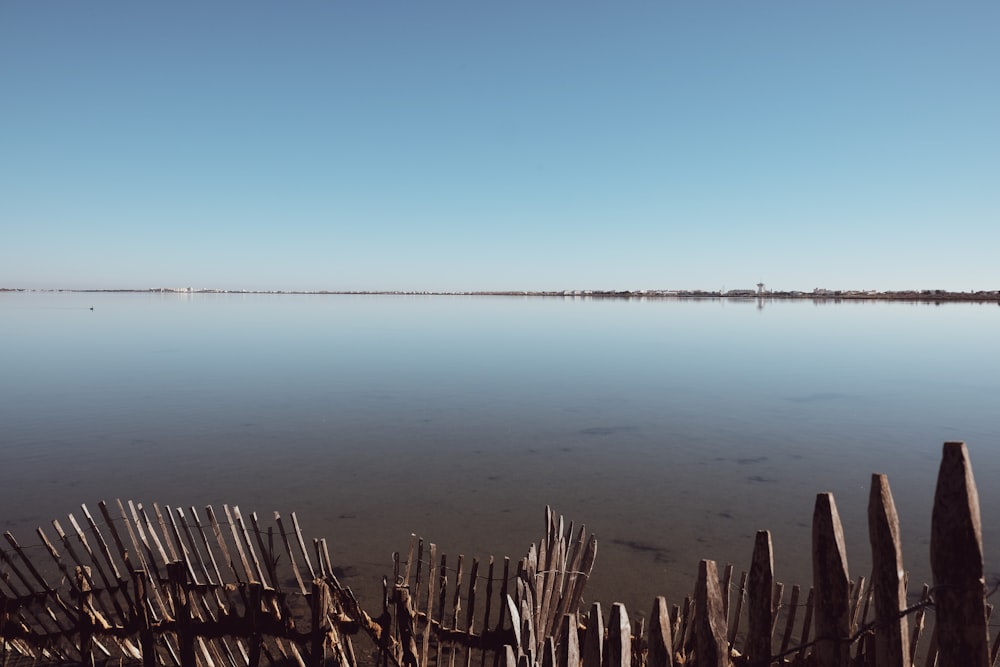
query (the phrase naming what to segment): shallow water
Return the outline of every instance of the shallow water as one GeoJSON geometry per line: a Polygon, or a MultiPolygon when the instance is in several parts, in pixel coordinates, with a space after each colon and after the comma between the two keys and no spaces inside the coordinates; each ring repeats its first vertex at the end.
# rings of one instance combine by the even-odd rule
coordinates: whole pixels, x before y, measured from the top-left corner
{"type": "Polygon", "coordinates": [[[929,578],[926,549],[941,442],[967,440],[981,493],[988,569],[1000,572],[1000,492],[990,483],[1000,471],[1000,356],[995,352],[1000,316],[997,305],[722,301],[598,300],[549,298],[280,295],[0,293],[0,503],[3,529],[24,537],[56,516],[118,497],[176,506],[238,504],[245,512],[296,511],[307,537],[329,537],[332,553],[361,597],[373,600],[395,550],[405,550],[411,532],[438,543],[439,553],[520,557],[540,535],[545,504],[598,534],[599,550],[588,598],[623,602],[644,613],[657,593],[679,602],[691,587],[701,557],[748,567],[755,530],[772,530],[778,580],[808,585],[812,510],[816,492],[833,491],[846,529],[852,577],[868,573],[866,509],[871,472],[888,473],[903,526],[904,556],[917,584],[929,578]]]}

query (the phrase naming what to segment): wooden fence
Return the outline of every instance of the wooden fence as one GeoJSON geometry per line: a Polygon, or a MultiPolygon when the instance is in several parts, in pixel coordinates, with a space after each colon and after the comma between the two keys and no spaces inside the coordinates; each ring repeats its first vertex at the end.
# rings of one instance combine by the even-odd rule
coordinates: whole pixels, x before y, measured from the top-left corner
{"type": "Polygon", "coordinates": [[[546,533],[521,561],[449,559],[433,545],[413,536],[405,555],[395,554],[392,581],[385,577],[380,612],[371,616],[336,576],[324,540],[305,541],[294,513],[286,521],[275,512],[271,526],[226,505],[221,518],[208,506],[204,523],[196,511],[131,503],[100,504],[101,521],[83,507],[83,522],[70,515],[68,532],[55,520],[52,533],[37,529],[38,545],[21,546],[9,532],[0,554],[0,633],[3,663],[128,663],[220,666],[271,664],[426,667],[635,667],[758,665],[994,666],[1000,642],[990,643],[978,498],[965,444],[945,443],[931,524],[932,583],[908,606],[897,516],[886,476],[873,474],[868,514],[872,553],[871,577],[850,579],[840,520],[832,494],[818,494],[813,517],[813,586],[807,590],[774,582],[771,534],[758,532],[749,568],[736,580],[732,564],[718,571],[715,561],[701,561],[694,592],[676,606],[657,596],[647,619],[631,618],[623,604],[613,603],[606,618],[599,602],[582,611],[582,596],[596,556],[596,539],[546,509],[546,533]]]}

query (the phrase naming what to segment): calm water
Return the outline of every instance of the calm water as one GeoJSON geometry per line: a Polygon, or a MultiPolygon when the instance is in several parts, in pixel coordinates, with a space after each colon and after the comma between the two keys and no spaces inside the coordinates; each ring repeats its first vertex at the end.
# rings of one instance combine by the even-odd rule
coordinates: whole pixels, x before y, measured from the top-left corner
{"type": "Polygon", "coordinates": [[[1000,572],[1000,425],[1000,309],[996,305],[770,302],[599,300],[486,297],[0,293],[0,525],[24,541],[49,520],[114,497],[175,506],[237,504],[246,512],[297,511],[307,537],[325,536],[363,601],[372,599],[383,574],[391,573],[391,551],[404,549],[413,531],[449,554],[519,556],[539,537],[546,503],[597,533],[600,547],[589,599],[620,600],[645,613],[655,593],[679,602],[689,589],[701,557],[748,566],[756,529],[772,529],[779,581],[809,584],[810,521],[816,492],[833,490],[846,528],[852,577],[868,573],[866,508],[871,472],[888,473],[903,525],[905,559],[917,583],[928,579],[927,536],[941,444],[948,439],[968,441],[982,498],[988,571],[1000,572]]]}

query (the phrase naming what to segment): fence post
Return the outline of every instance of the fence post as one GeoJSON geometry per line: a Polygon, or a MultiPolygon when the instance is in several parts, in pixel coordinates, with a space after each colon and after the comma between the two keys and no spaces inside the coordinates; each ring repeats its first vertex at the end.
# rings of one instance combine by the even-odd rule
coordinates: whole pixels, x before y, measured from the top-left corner
{"type": "Polygon", "coordinates": [[[584,667],[601,667],[603,658],[604,636],[604,626],[601,606],[599,602],[594,602],[591,607],[587,624],[582,657],[584,667]]]}
{"type": "Polygon", "coordinates": [[[696,586],[695,615],[694,626],[696,659],[698,667],[726,667],[730,664],[727,634],[727,623],[723,611],[723,605],[716,563],[711,560],[702,560],[699,564],[699,572],[696,586]]]}
{"type": "Polygon", "coordinates": [[[988,633],[986,619],[981,520],[978,495],[965,442],[948,442],[944,444],[933,508],[931,532],[931,564],[933,576],[939,658],[940,667],[985,667],[989,666],[988,633]]]}
{"type": "Polygon", "coordinates": [[[673,667],[673,654],[671,624],[666,598],[658,595],[654,600],[647,634],[648,650],[647,667],[673,667]]]}
{"type": "Polygon", "coordinates": [[[173,611],[178,642],[181,667],[196,667],[196,662],[194,646],[195,641],[192,624],[190,597],[187,588],[186,564],[182,561],[178,561],[167,565],[168,576],[172,585],[173,611]]]}
{"type": "Polygon", "coordinates": [[[876,632],[874,636],[877,667],[910,667],[911,663],[908,647],[908,622],[905,616],[900,617],[900,611],[906,608],[906,594],[898,515],[896,511],[887,476],[882,474],[873,474],[868,508],[869,532],[872,555],[872,584],[874,592],[876,632]]]}
{"type": "Polygon", "coordinates": [[[261,658],[263,636],[261,629],[262,598],[263,586],[258,582],[252,582],[248,584],[249,592],[246,611],[246,615],[249,621],[249,646],[248,667],[259,667],[261,658]]]}
{"type": "Polygon", "coordinates": [[[419,664],[414,617],[414,611],[408,586],[397,584],[394,590],[394,599],[396,606],[396,619],[400,653],[399,662],[404,667],[415,667],[419,664]]]}
{"type": "Polygon", "coordinates": [[[149,611],[149,602],[146,584],[147,580],[147,572],[142,569],[133,570],[133,584],[135,592],[132,613],[138,627],[140,647],[144,667],[156,667],[157,661],[154,636],[151,627],[149,611]]]}
{"type": "Polygon", "coordinates": [[[318,578],[313,580],[311,594],[311,647],[309,659],[309,664],[314,667],[319,667],[324,664],[326,657],[325,651],[326,647],[324,626],[326,625],[326,610],[329,603],[329,592],[324,582],[318,578]]]}
{"type": "Polygon", "coordinates": [[[608,624],[608,637],[606,647],[608,654],[608,659],[606,667],[631,667],[631,626],[625,606],[621,603],[613,603],[608,624]]]}
{"type": "Polygon", "coordinates": [[[850,584],[842,526],[832,493],[821,493],[817,495],[813,519],[813,560],[815,635],[817,641],[815,652],[818,667],[842,667],[849,664],[850,654],[850,584]]]}
{"type": "Polygon", "coordinates": [[[746,650],[751,667],[767,667],[771,661],[771,643],[774,614],[773,598],[774,592],[773,555],[771,536],[769,531],[757,531],[755,545],[748,580],[748,632],[746,650]]]}
{"type": "Polygon", "coordinates": [[[563,615],[561,636],[563,637],[558,653],[558,667],[580,667],[579,628],[576,613],[568,613],[563,615]]]}
{"type": "Polygon", "coordinates": [[[80,592],[79,603],[79,619],[80,651],[82,664],[88,667],[94,667],[93,642],[93,630],[95,625],[92,607],[92,594],[90,582],[91,567],[77,566],[76,571],[77,584],[80,592]]]}

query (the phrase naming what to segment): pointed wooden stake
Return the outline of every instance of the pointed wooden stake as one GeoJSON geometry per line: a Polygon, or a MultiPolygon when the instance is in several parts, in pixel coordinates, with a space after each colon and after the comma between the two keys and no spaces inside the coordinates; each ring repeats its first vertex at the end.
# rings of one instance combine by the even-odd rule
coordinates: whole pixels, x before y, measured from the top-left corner
{"type": "Polygon", "coordinates": [[[931,565],[933,574],[939,661],[940,667],[985,667],[989,665],[988,634],[986,619],[982,534],[978,494],[965,443],[949,442],[944,444],[932,515],[931,538],[931,565]]]}
{"type": "Polygon", "coordinates": [[[751,667],[768,667],[771,661],[771,640],[774,621],[774,608],[772,602],[772,594],[774,587],[773,562],[773,552],[770,531],[759,531],[756,535],[755,546],[748,581],[748,632],[746,650],[751,667]]]}
{"type": "Polygon", "coordinates": [[[829,493],[817,494],[813,520],[813,561],[815,636],[817,640],[815,654],[818,667],[841,667],[847,665],[850,657],[850,582],[842,527],[833,496],[829,493]]]}
{"type": "Polygon", "coordinates": [[[911,663],[908,647],[908,623],[905,616],[900,617],[900,611],[906,608],[906,593],[898,517],[890,489],[888,479],[885,475],[873,474],[868,509],[870,543],[872,550],[872,584],[874,591],[876,631],[875,638],[876,666],[881,667],[910,667],[911,663]]]}
{"type": "Polygon", "coordinates": [[[655,598],[650,618],[647,641],[648,645],[647,667],[673,667],[673,652],[671,622],[665,597],[659,596],[655,598]]]}
{"type": "Polygon", "coordinates": [[[696,590],[695,646],[697,665],[701,667],[727,667],[730,663],[727,636],[727,623],[725,619],[716,563],[710,560],[702,560],[699,565],[699,572],[696,590]]]}

